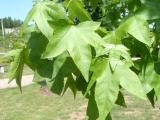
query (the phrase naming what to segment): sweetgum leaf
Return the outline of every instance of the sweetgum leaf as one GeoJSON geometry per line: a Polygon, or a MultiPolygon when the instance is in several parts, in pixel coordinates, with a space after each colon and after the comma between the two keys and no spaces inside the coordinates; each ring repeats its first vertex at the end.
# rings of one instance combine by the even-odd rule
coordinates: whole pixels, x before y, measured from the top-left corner
{"type": "Polygon", "coordinates": [[[98,116],[99,118],[98,108],[96,103],[94,93],[95,95],[94,90],[92,90],[91,92],[91,96],[90,94],[87,108],[87,116],[89,117],[88,120],[97,120],[98,116]]]}
{"type": "Polygon", "coordinates": [[[19,49],[16,51],[14,51],[15,55],[14,53],[13,60],[10,65],[9,74],[9,82],[13,81],[15,79],[17,84],[22,92],[21,83],[22,75],[24,64],[24,58],[23,60],[24,56],[23,58],[24,53],[24,49],[19,49]]]}
{"type": "Polygon", "coordinates": [[[131,35],[137,39],[139,41],[149,46],[151,46],[151,45],[153,42],[150,36],[150,33],[148,24],[146,20],[140,18],[135,15],[133,15],[129,16],[124,22],[123,21],[117,30],[117,34],[118,32],[119,34],[125,32],[129,33],[131,35]]]}
{"type": "Polygon", "coordinates": [[[144,88],[149,88],[146,86],[149,86],[150,90],[147,90],[150,91],[153,89],[154,89],[155,93],[158,98],[160,98],[160,92],[159,94],[160,84],[160,75],[157,73],[156,72],[154,69],[154,64],[153,63],[149,63],[146,67],[145,72],[144,74],[140,74],[143,76],[141,76],[143,85],[144,85],[144,88]],[[144,75],[145,74],[145,77],[144,75]]]}
{"type": "MultiPolygon", "coordinates": [[[[119,91],[119,80],[115,78],[114,73],[113,75],[110,69],[109,64],[106,59],[100,64],[103,64],[104,68],[102,72],[98,70],[94,72],[99,73],[98,77],[97,75],[97,80],[95,90],[95,99],[98,107],[99,113],[99,119],[101,120],[105,120],[107,116],[112,109],[117,98],[119,91]]],[[[95,80],[95,77],[94,78],[95,80]]]]}
{"type": "Polygon", "coordinates": [[[123,96],[122,92],[119,92],[116,102],[116,104],[124,107],[128,107],[127,106],[125,102],[124,96],[123,96]]]}
{"type": "Polygon", "coordinates": [[[66,6],[68,10],[69,17],[73,20],[76,18],[78,18],[81,22],[91,20],[91,18],[88,12],[84,9],[84,5],[82,1],[83,0],[65,0],[66,4],[66,6]]]}
{"type": "Polygon", "coordinates": [[[90,64],[91,64],[92,55],[91,52],[91,48],[90,46],[96,47],[101,44],[102,40],[100,36],[96,33],[94,31],[98,28],[100,24],[95,22],[87,21],[88,22],[83,22],[76,26],[72,25],[68,25],[64,23],[60,23],[59,26],[57,24],[56,30],[57,30],[53,37],[53,40],[49,41],[48,46],[47,44],[46,50],[43,54],[43,58],[51,58],[56,57],[66,51],[68,51],[69,55],[70,55],[77,66],[86,80],[88,81],[90,64]],[[92,23],[92,26],[89,25],[92,23]]]}
{"type": "Polygon", "coordinates": [[[120,81],[120,85],[127,90],[127,91],[136,96],[139,98],[146,100],[146,96],[141,83],[140,80],[136,74],[127,67],[129,66],[123,65],[118,65],[116,70],[115,72],[117,73],[115,73],[117,77],[120,81]]]}
{"type": "Polygon", "coordinates": [[[73,93],[75,99],[77,91],[77,90],[76,86],[75,81],[72,75],[69,75],[66,82],[63,92],[63,95],[67,90],[69,87],[73,93]]]}
{"type": "Polygon", "coordinates": [[[24,32],[26,30],[27,26],[31,20],[35,20],[34,21],[41,32],[46,36],[48,40],[51,40],[53,36],[54,28],[53,28],[49,25],[49,21],[54,21],[62,19],[67,20],[69,19],[67,18],[65,10],[61,4],[56,3],[52,1],[47,1],[49,2],[40,2],[33,6],[33,7],[29,13],[26,19],[22,28],[22,32],[24,32]]]}

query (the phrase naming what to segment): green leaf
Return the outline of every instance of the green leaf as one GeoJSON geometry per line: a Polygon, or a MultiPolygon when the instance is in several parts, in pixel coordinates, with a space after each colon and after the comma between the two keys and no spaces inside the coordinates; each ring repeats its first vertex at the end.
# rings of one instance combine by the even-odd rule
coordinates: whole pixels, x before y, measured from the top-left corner
{"type": "Polygon", "coordinates": [[[93,71],[91,71],[95,73],[93,74],[91,79],[88,84],[87,89],[85,93],[85,97],[86,96],[92,87],[95,83],[98,77],[102,75],[101,74],[106,67],[106,66],[103,65],[106,64],[107,61],[103,59],[99,59],[94,62],[93,71]],[[96,72],[97,71],[99,72],[96,72]]]}
{"type": "Polygon", "coordinates": [[[18,53],[19,55],[20,49],[15,49],[13,50],[12,50],[8,52],[3,56],[0,58],[0,62],[5,62],[12,61],[14,58],[15,55],[16,57],[18,53]]]}
{"type": "Polygon", "coordinates": [[[116,104],[124,107],[128,107],[127,106],[125,102],[124,96],[123,96],[122,92],[119,92],[116,102],[116,104]]]}
{"type": "Polygon", "coordinates": [[[21,86],[22,72],[23,72],[24,62],[23,57],[24,49],[20,49],[16,51],[13,57],[13,61],[11,62],[9,72],[9,82],[13,81],[15,79],[17,84],[22,92],[21,86]]]}
{"type": "MultiPolygon", "coordinates": [[[[107,44],[105,45],[105,49],[102,50],[98,56],[105,55],[109,55],[109,65],[111,69],[112,73],[113,72],[116,70],[116,66],[119,65],[124,64],[124,63],[128,65],[128,66],[132,66],[133,65],[129,52],[128,54],[128,50],[125,46],[121,45],[107,44]]],[[[101,65],[101,61],[103,64],[103,62],[107,62],[106,61],[99,59],[97,60],[96,61],[91,64],[93,64],[91,69],[93,69],[92,71],[94,72],[96,70],[100,72],[97,73],[95,72],[92,77],[93,79],[90,80],[88,85],[87,90],[85,94],[86,96],[87,94],[96,81],[97,76],[99,76],[99,73],[102,73],[104,69],[105,65],[104,67],[102,63],[101,65]]]]}
{"type": "Polygon", "coordinates": [[[87,83],[83,76],[80,74],[78,76],[77,74],[76,82],[76,86],[78,90],[78,91],[82,91],[83,96],[84,95],[86,91],[87,87],[87,83]]]}
{"type": "Polygon", "coordinates": [[[33,81],[35,82],[39,82],[44,80],[51,81],[52,79],[53,67],[52,67],[54,62],[51,60],[37,60],[37,64],[35,69],[34,72],[35,70],[33,81]]]}
{"type": "Polygon", "coordinates": [[[120,30],[117,30],[117,31],[110,31],[110,32],[109,31],[107,35],[103,37],[103,40],[107,43],[109,44],[110,43],[110,44],[118,44],[118,43],[121,43],[121,38],[122,38],[122,36],[125,36],[124,34],[122,34],[123,33],[123,30],[121,31],[120,30]],[[117,32],[118,31],[118,32],[117,32]]]}
{"type": "Polygon", "coordinates": [[[91,18],[88,12],[84,9],[84,5],[82,1],[80,0],[65,0],[66,4],[66,8],[68,9],[69,17],[73,20],[76,18],[78,18],[81,22],[91,20],[91,18]]]}
{"type": "Polygon", "coordinates": [[[160,3],[156,3],[156,5],[152,6],[146,6],[148,7],[144,6],[142,7],[136,11],[136,16],[141,19],[146,20],[152,20],[159,19],[160,18],[160,14],[158,10],[157,11],[157,7],[154,7],[160,3]]]}
{"type": "Polygon", "coordinates": [[[139,41],[149,46],[151,46],[151,45],[153,42],[150,36],[150,33],[147,21],[140,18],[135,15],[133,15],[129,17],[123,22],[122,22],[117,31],[119,33],[123,32],[123,31],[128,33],[134,37],[139,41]]]}
{"type": "Polygon", "coordinates": [[[53,84],[52,84],[50,89],[51,89],[52,92],[57,94],[60,95],[61,95],[62,92],[64,87],[64,76],[60,75],[57,75],[53,82],[53,84]]]}
{"type": "Polygon", "coordinates": [[[96,103],[94,94],[95,94],[93,90],[91,92],[91,96],[90,94],[87,108],[87,116],[89,117],[88,120],[97,120],[97,119],[99,116],[98,108],[96,103]]]}
{"type": "Polygon", "coordinates": [[[75,81],[72,75],[69,75],[67,79],[67,81],[64,88],[63,93],[64,94],[69,87],[73,93],[75,99],[77,91],[77,89],[75,83],[75,81]]]}
{"type": "Polygon", "coordinates": [[[97,80],[95,90],[95,98],[99,111],[99,119],[101,120],[105,120],[106,117],[112,109],[117,98],[119,91],[119,80],[115,78],[114,73],[113,75],[110,69],[109,64],[106,59],[106,61],[102,62],[103,66],[105,66],[103,72],[97,70],[97,71],[94,72],[99,73],[99,76],[97,76],[97,80]]]}
{"type": "Polygon", "coordinates": [[[102,0],[101,0],[89,0],[91,4],[91,5],[94,9],[99,5],[97,4],[102,2],[102,0]]]}
{"type": "Polygon", "coordinates": [[[46,13],[44,12],[46,12],[45,9],[46,6],[44,4],[40,3],[35,6],[38,11],[37,10],[33,17],[34,20],[36,24],[40,30],[48,39],[48,40],[52,40],[51,39],[53,36],[53,28],[49,25],[46,13]],[[40,18],[42,19],[39,19],[40,18]]]}
{"type": "Polygon", "coordinates": [[[30,33],[31,35],[31,36],[28,41],[28,46],[29,58],[33,65],[36,66],[37,66],[38,62],[41,58],[42,53],[44,52],[46,47],[48,43],[48,40],[42,33],[38,32],[34,32],[30,33]]]}
{"type": "Polygon", "coordinates": [[[156,72],[154,69],[154,63],[150,63],[146,66],[145,73],[141,74],[142,75],[141,78],[143,80],[141,80],[143,84],[144,88],[148,88],[149,86],[150,90],[148,91],[150,91],[154,88],[155,93],[158,98],[160,98],[160,91],[159,93],[160,87],[160,75],[157,73],[156,72]]]}
{"type": "Polygon", "coordinates": [[[90,45],[94,46],[98,47],[97,46],[101,44],[102,41],[100,36],[94,32],[96,28],[100,27],[99,26],[99,23],[96,23],[87,21],[87,22],[80,23],[78,26],[68,25],[65,26],[61,24],[56,30],[57,30],[56,34],[54,35],[53,40],[48,43],[46,50],[43,55],[43,58],[52,58],[57,56],[61,54],[66,51],[68,51],[68,52],[79,69],[86,80],[88,81],[90,64],[91,64],[92,55],[91,53],[91,49],[90,45]],[[93,26],[90,26],[91,23],[93,23],[93,26]]]}
{"type": "Polygon", "coordinates": [[[155,93],[154,89],[152,90],[148,93],[147,92],[147,96],[153,108],[154,106],[155,108],[155,93]]]}
{"type": "Polygon", "coordinates": [[[27,25],[32,18],[36,24],[41,32],[46,36],[48,40],[51,40],[53,36],[54,28],[51,27],[48,22],[51,21],[56,21],[61,19],[68,20],[66,14],[65,10],[61,4],[56,3],[52,1],[47,1],[49,2],[40,2],[35,5],[30,12],[27,17],[24,23],[25,23],[22,29],[22,32],[24,32],[27,26],[27,25]]]}
{"type": "Polygon", "coordinates": [[[106,44],[105,47],[106,48],[102,50],[98,56],[104,55],[108,55],[109,56],[109,60],[110,66],[112,71],[114,72],[114,69],[115,71],[117,65],[122,63],[123,62],[129,66],[133,66],[133,63],[130,55],[128,51],[128,47],[127,49],[124,45],[118,44],[117,45],[111,44],[106,44]]]}
{"type": "Polygon", "coordinates": [[[136,96],[139,98],[146,100],[146,96],[141,83],[137,75],[132,71],[125,65],[118,65],[116,70],[115,72],[117,73],[115,73],[117,77],[120,81],[120,85],[127,90],[127,91],[136,96]]]}
{"type": "Polygon", "coordinates": [[[112,120],[111,114],[109,113],[105,120],[112,120]]]}
{"type": "Polygon", "coordinates": [[[160,9],[159,0],[151,0],[153,1],[147,0],[140,0],[142,4],[143,4],[147,7],[151,7],[156,9],[160,9]]]}
{"type": "MultiPolygon", "coordinates": [[[[66,52],[56,57],[54,61],[53,67],[53,71],[52,78],[55,78],[57,74],[58,74],[60,70],[63,66],[65,62],[66,62],[68,57],[69,57],[69,54],[66,52]]],[[[68,71],[68,70],[67,69],[67,71],[68,71]]]]}
{"type": "Polygon", "coordinates": [[[24,32],[25,34],[26,29],[28,26],[29,22],[33,19],[33,15],[34,15],[36,11],[36,7],[33,7],[29,12],[27,16],[28,17],[26,17],[20,32],[22,36],[23,34],[24,32]]]}
{"type": "Polygon", "coordinates": [[[61,68],[58,67],[60,66],[56,67],[58,66],[53,66],[53,74],[54,72],[55,67],[56,69],[56,74],[53,75],[57,75],[53,78],[53,83],[51,87],[51,90],[55,93],[59,95],[61,94],[64,88],[64,84],[65,82],[64,80],[73,73],[76,75],[76,73],[77,73],[79,72],[72,59],[68,57],[64,63],[60,63],[61,68]],[[64,65],[61,65],[62,64],[64,65]]]}
{"type": "Polygon", "coordinates": [[[159,19],[160,17],[159,9],[160,10],[159,0],[151,0],[153,1],[147,0],[141,0],[141,1],[144,6],[145,7],[143,7],[139,10],[137,12],[140,18],[141,17],[143,19],[148,20],[152,20],[159,19]]]}

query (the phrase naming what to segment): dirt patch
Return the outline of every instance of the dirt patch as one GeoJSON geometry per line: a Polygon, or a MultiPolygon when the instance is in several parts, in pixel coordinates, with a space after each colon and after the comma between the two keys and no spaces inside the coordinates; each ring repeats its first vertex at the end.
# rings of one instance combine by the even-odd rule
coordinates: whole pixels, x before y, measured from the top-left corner
{"type": "Polygon", "coordinates": [[[80,106],[77,111],[79,112],[73,112],[69,114],[70,120],[85,120],[86,112],[87,106],[88,105],[84,104],[80,106]]]}
{"type": "MultiPolygon", "coordinates": [[[[9,79],[0,79],[0,89],[8,88],[12,88],[17,87],[16,81],[14,79],[12,82],[8,83],[9,81],[9,79]]],[[[32,79],[33,79],[33,75],[25,75],[27,76],[23,76],[22,79],[22,86],[26,86],[32,84],[33,84],[32,79]]]]}
{"type": "Polygon", "coordinates": [[[71,112],[73,113],[69,114],[70,120],[84,120],[85,118],[85,112],[71,112]]]}
{"type": "Polygon", "coordinates": [[[40,89],[40,93],[45,96],[53,96],[53,94],[46,85],[45,87],[41,87],[40,89]]]}
{"type": "Polygon", "coordinates": [[[142,113],[143,112],[135,109],[130,109],[132,110],[128,110],[124,112],[124,115],[137,115],[142,113]]]}

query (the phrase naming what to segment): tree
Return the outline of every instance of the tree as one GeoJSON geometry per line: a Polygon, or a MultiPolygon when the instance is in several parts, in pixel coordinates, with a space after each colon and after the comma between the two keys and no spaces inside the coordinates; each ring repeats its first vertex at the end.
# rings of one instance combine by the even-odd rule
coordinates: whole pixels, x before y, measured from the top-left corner
{"type": "Polygon", "coordinates": [[[20,47],[8,53],[7,56],[12,59],[9,77],[11,81],[15,78],[21,90],[21,80],[23,67],[26,63],[34,72],[34,81],[40,81],[45,79],[52,84],[50,87],[51,91],[59,95],[63,95],[68,88],[72,90],[74,97],[77,91],[81,91],[84,96],[88,99],[87,115],[89,120],[111,120],[111,115],[110,113],[115,104],[126,107],[122,90],[125,89],[130,93],[144,100],[149,99],[153,107],[156,100],[160,99],[160,72],[159,67],[160,63],[159,52],[159,35],[160,17],[159,8],[160,10],[159,0],[77,0],[44,0],[36,3],[29,13],[22,27],[22,34],[26,39],[26,43],[20,47]],[[28,23],[32,20],[34,21],[34,25],[28,27],[28,23]]]}
{"type": "MultiPolygon", "coordinates": [[[[13,19],[10,17],[7,17],[3,18],[3,23],[5,28],[9,28],[20,27],[21,26],[23,22],[21,20],[17,19],[13,19]]],[[[1,27],[1,24],[0,26],[1,27]]],[[[0,29],[1,29],[2,28],[0,28],[0,29]]]]}

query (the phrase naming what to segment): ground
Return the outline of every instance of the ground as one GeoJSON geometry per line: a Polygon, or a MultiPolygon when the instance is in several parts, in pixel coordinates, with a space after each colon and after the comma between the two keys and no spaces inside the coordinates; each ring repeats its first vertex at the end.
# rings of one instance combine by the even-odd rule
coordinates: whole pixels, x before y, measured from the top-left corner
{"type": "MultiPolygon", "coordinates": [[[[76,101],[73,97],[72,93],[69,91],[62,97],[63,96],[58,96],[54,94],[53,96],[49,96],[43,95],[40,92],[40,86],[36,84],[31,85],[23,88],[23,93],[21,94],[18,88],[12,88],[0,90],[1,101],[0,104],[0,120],[85,120],[85,114],[87,103],[87,102],[81,94],[82,93],[77,93],[76,101]]],[[[152,108],[149,102],[140,100],[130,95],[126,92],[125,93],[125,100],[126,98],[128,108],[124,108],[117,106],[115,106],[115,108],[112,112],[113,120],[160,120],[160,111],[157,106],[156,108],[152,108]]]]}

